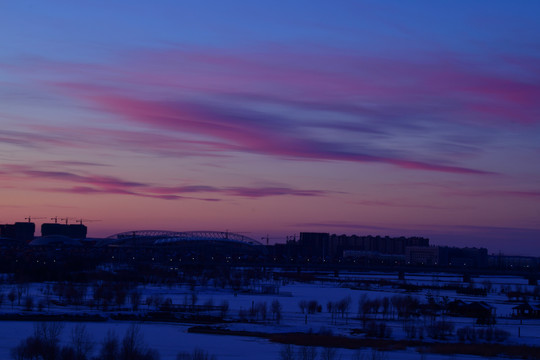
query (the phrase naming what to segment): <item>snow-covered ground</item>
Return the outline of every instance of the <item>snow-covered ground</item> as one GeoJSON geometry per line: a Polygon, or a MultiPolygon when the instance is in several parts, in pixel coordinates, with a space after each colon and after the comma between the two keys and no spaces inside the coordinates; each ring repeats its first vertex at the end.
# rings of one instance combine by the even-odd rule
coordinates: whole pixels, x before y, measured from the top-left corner
{"type": "MultiPolygon", "coordinates": [[[[243,292],[234,292],[228,288],[223,289],[212,285],[191,287],[187,285],[164,286],[148,285],[139,287],[142,293],[142,303],[148,297],[156,295],[172,299],[173,304],[190,303],[192,294],[196,293],[196,303],[200,305],[210,302],[219,306],[224,300],[229,303],[228,320],[237,319],[240,311],[249,309],[259,303],[266,303],[268,307],[267,321],[260,319],[256,323],[232,322],[225,325],[228,329],[269,332],[311,332],[330,331],[334,334],[351,336],[351,330],[361,328],[363,322],[357,318],[358,302],[363,295],[371,299],[389,297],[396,295],[410,295],[425,303],[428,293],[437,300],[447,296],[450,301],[458,298],[464,301],[485,301],[497,309],[497,323],[495,327],[510,332],[509,343],[540,344],[540,320],[519,320],[509,317],[516,303],[509,302],[505,294],[499,293],[502,288],[509,287],[532,291],[534,287],[528,285],[525,279],[514,277],[473,277],[473,283],[479,286],[488,280],[492,285],[492,290],[487,297],[461,295],[449,290],[425,290],[409,293],[394,286],[372,285],[368,288],[359,290],[350,287],[361,280],[384,280],[398,281],[397,274],[357,273],[342,273],[338,278],[332,274],[317,277],[324,280],[305,283],[290,281],[280,283],[279,294],[272,295],[243,292]],[[347,318],[333,318],[326,308],[327,302],[335,302],[350,297],[351,303],[347,318]],[[308,315],[302,314],[298,303],[303,300],[316,300],[322,307],[322,312],[308,315]],[[278,324],[271,320],[270,303],[277,299],[281,304],[283,311],[282,321],[278,324]]],[[[202,348],[221,359],[278,359],[282,345],[258,338],[187,333],[190,324],[141,323],[140,327],[148,346],[157,349],[164,360],[174,360],[178,352],[192,350],[197,347],[202,348]]],[[[9,351],[24,338],[32,334],[34,324],[29,321],[0,321],[0,359],[10,359],[9,351]]],[[[406,283],[421,285],[462,284],[462,278],[454,274],[405,274],[406,283]]],[[[110,328],[121,337],[131,322],[108,321],[99,323],[86,323],[87,330],[93,335],[97,348],[110,328]]],[[[382,354],[384,359],[473,359],[478,358],[464,355],[444,356],[429,354],[422,355],[411,349],[407,351],[395,351],[382,354]]],[[[63,307],[52,305],[50,309],[44,308],[43,313],[100,313],[103,311],[84,307],[63,307]]],[[[45,284],[29,284],[25,296],[31,296],[36,304],[45,298],[45,284]]],[[[392,329],[392,339],[404,339],[403,320],[386,320],[387,325],[392,329]]],[[[16,300],[13,307],[5,296],[0,311],[4,313],[30,313],[24,310],[24,300],[18,306],[16,300]]],[[[477,327],[474,318],[464,318],[446,317],[457,329],[468,326],[477,327]]],[[[357,351],[338,349],[342,360],[354,358],[357,351]]],[[[66,323],[63,335],[64,342],[68,340],[73,323],[66,323]]],[[[6,295],[16,285],[2,285],[0,291],[6,295]]],[[[425,326],[426,319],[420,318],[415,321],[418,326],[425,326]]],[[[371,358],[371,349],[364,349],[364,359],[371,358]]],[[[141,305],[139,311],[146,311],[147,305],[141,305]]],[[[85,297],[92,298],[91,288],[85,297]]]]}
{"type": "MultiPolygon", "coordinates": [[[[218,360],[279,360],[283,345],[273,343],[267,340],[247,337],[212,335],[187,333],[188,326],[184,325],[153,323],[140,323],[140,328],[145,338],[146,345],[159,351],[162,360],[175,360],[178,353],[184,351],[191,351],[196,348],[201,348],[216,356],[218,360]]],[[[420,354],[413,350],[403,351],[379,352],[372,349],[353,350],[337,349],[336,358],[342,360],[357,359],[392,360],[396,359],[410,360],[414,359],[449,360],[483,359],[477,356],[455,355],[450,356],[431,354],[420,354]],[[376,351],[376,356],[372,352],[376,351]]],[[[10,349],[18,344],[21,338],[31,335],[33,331],[33,323],[25,321],[21,322],[5,321],[0,323],[0,359],[10,359],[10,349]]],[[[124,322],[108,322],[106,323],[85,323],[87,330],[94,335],[96,343],[95,350],[109,329],[112,330],[121,336],[131,324],[124,322]]],[[[71,330],[77,323],[65,323],[62,339],[62,343],[68,343],[71,330]]],[[[294,347],[295,351],[299,351],[300,347],[294,347]]],[[[322,349],[318,347],[317,352],[321,353],[322,349]]]]}

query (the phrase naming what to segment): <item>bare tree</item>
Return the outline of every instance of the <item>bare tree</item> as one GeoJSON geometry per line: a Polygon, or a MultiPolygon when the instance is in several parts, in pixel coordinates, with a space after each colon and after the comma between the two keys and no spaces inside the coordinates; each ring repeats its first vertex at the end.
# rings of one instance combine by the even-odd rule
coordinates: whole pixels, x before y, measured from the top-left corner
{"type": "Polygon", "coordinates": [[[94,343],[84,324],[78,324],[72,328],[71,337],[73,350],[74,350],[75,359],[80,360],[84,360],[88,359],[94,347],[94,343]]]}
{"type": "Polygon", "coordinates": [[[266,302],[259,302],[255,304],[253,310],[255,316],[259,317],[259,314],[261,319],[261,320],[265,321],[267,318],[268,307],[266,302]]]}
{"type": "Polygon", "coordinates": [[[199,348],[195,348],[192,353],[184,352],[178,353],[176,359],[179,360],[217,360],[216,356],[215,355],[211,355],[207,352],[199,348]]]}
{"type": "Polygon", "coordinates": [[[47,284],[44,291],[45,299],[48,311],[50,310],[51,297],[53,293],[53,291],[50,285],[51,284],[47,284]]]}
{"type": "Polygon", "coordinates": [[[316,347],[312,346],[302,346],[298,351],[298,359],[301,360],[315,360],[317,356],[317,351],[316,347]]]}
{"type": "Polygon", "coordinates": [[[300,309],[302,314],[304,314],[306,309],[308,305],[308,302],[306,300],[303,300],[299,301],[298,305],[300,309]]]}
{"type": "Polygon", "coordinates": [[[105,338],[102,343],[99,356],[99,360],[115,360],[119,358],[119,340],[116,334],[109,329],[105,338]]]}
{"type": "Polygon", "coordinates": [[[154,295],[152,298],[152,303],[157,311],[158,310],[159,310],[164,300],[162,296],[158,295],[154,295]]]}
{"type": "Polygon", "coordinates": [[[192,291],[190,299],[191,299],[191,304],[192,308],[194,308],[198,300],[198,295],[196,291],[192,291]]]}
{"type": "Polygon", "coordinates": [[[452,335],[454,328],[454,324],[453,322],[443,321],[439,321],[427,327],[427,335],[434,339],[446,339],[447,337],[452,335]]]}
{"type": "Polygon", "coordinates": [[[24,304],[26,312],[27,311],[32,311],[32,310],[34,306],[34,302],[32,297],[30,296],[26,296],[24,304]]]}
{"type": "Polygon", "coordinates": [[[140,304],[141,298],[142,296],[140,291],[139,290],[135,290],[130,293],[130,300],[132,307],[133,311],[137,311],[140,304]]]}
{"type": "Polygon", "coordinates": [[[388,297],[384,297],[382,300],[382,309],[383,317],[386,318],[388,314],[390,306],[390,301],[388,297]]]}
{"type": "Polygon", "coordinates": [[[21,299],[23,294],[27,293],[28,287],[26,284],[20,283],[16,286],[17,301],[18,299],[18,305],[21,305],[21,299]]]}
{"type": "Polygon", "coordinates": [[[223,300],[221,304],[221,316],[222,318],[226,317],[227,314],[229,309],[229,302],[227,300],[223,300]]]}
{"type": "Polygon", "coordinates": [[[387,358],[386,354],[382,351],[372,348],[370,353],[369,354],[365,353],[358,349],[356,353],[352,355],[351,359],[354,360],[386,360],[387,358]]]}
{"type": "Polygon", "coordinates": [[[120,353],[120,358],[126,360],[135,359],[137,355],[141,352],[141,348],[143,340],[139,325],[132,324],[126,331],[124,338],[122,339],[120,353]]]}
{"type": "Polygon", "coordinates": [[[149,309],[153,302],[153,298],[152,296],[148,296],[145,301],[145,305],[146,304],[148,309],[149,309]]]}
{"type": "Polygon", "coordinates": [[[324,347],[321,352],[320,355],[321,360],[334,360],[338,359],[338,351],[336,348],[328,347],[324,347]]]}
{"type": "Polygon", "coordinates": [[[7,296],[9,301],[11,302],[12,308],[13,309],[14,302],[16,299],[16,294],[15,289],[12,288],[8,294],[7,296]]]}
{"type": "Polygon", "coordinates": [[[211,297],[204,302],[204,305],[207,311],[209,311],[213,308],[214,304],[214,301],[212,297],[211,297]]]}
{"type": "Polygon", "coordinates": [[[341,313],[341,317],[345,319],[345,315],[347,315],[346,321],[348,318],[348,314],[350,307],[351,301],[352,301],[350,296],[347,296],[341,300],[336,304],[337,306],[338,311],[341,313]]]}
{"type": "Polygon", "coordinates": [[[115,300],[115,302],[119,309],[124,305],[126,301],[127,293],[126,289],[122,286],[118,285],[116,289],[114,298],[115,300]]]}
{"type": "Polygon", "coordinates": [[[492,286],[493,288],[492,282],[488,279],[487,279],[483,281],[482,284],[488,294],[489,293],[492,291],[492,286]]]}
{"type": "Polygon", "coordinates": [[[308,302],[307,307],[308,314],[315,314],[318,310],[319,312],[320,307],[319,303],[315,300],[312,300],[308,302]]]}
{"type": "Polygon", "coordinates": [[[366,314],[366,308],[365,304],[369,301],[368,295],[365,293],[363,293],[360,297],[358,301],[358,316],[363,319],[365,319],[364,318],[366,314]]]}
{"type": "Polygon", "coordinates": [[[119,359],[124,360],[159,360],[159,354],[155,350],[147,348],[144,342],[144,338],[143,337],[140,329],[141,328],[134,324],[128,328],[124,337],[121,343],[119,355],[119,359]]]}
{"type": "Polygon", "coordinates": [[[335,324],[336,320],[337,310],[337,305],[335,302],[329,301],[327,304],[327,310],[330,314],[331,312],[331,324],[335,324]]]}
{"type": "Polygon", "coordinates": [[[279,324],[281,320],[282,314],[282,307],[280,302],[276,299],[274,299],[271,304],[271,311],[273,315],[275,321],[279,324]]]}
{"type": "Polygon", "coordinates": [[[13,349],[12,356],[17,359],[33,359],[56,360],[60,352],[59,339],[61,333],[64,325],[58,322],[43,323],[34,324],[34,334],[21,342],[20,345],[13,349]]]}
{"type": "Polygon", "coordinates": [[[371,351],[369,358],[369,360],[383,360],[387,359],[386,353],[377,349],[373,348],[371,351]]]}
{"type": "Polygon", "coordinates": [[[288,345],[283,345],[280,351],[280,360],[296,360],[296,357],[293,346],[290,344],[286,344],[288,345]]]}

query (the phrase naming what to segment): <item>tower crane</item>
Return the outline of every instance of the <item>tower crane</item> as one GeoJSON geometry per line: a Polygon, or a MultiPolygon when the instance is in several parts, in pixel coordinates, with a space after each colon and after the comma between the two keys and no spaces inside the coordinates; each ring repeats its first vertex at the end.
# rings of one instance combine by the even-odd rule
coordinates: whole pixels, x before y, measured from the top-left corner
{"type": "Polygon", "coordinates": [[[32,219],[45,219],[45,217],[35,217],[29,216],[24,218],[26,219],[24,220],[28,220],[29,223],[32,222],[32,219]]]}
{"type": "MultiPolygon", "coordinates": [[[[283,239],[283,237],[269,237],[269,234],[268,234],[265,236],[261,237],[261,240],[266,241],[266,245],[269,245],[269,241],[270,239],[280,241],[284,240],[283,239]]],[[[287,236],[286,239],[289,240],[289,236],[287,236]]],[[[292,236],[291,237],[292,239],[292,236]]]]}
{"type": "Polygon", "coordinates": [[[80,224],[78,225],[83,225],[83,221],[86,222],[94,222],[103,221],[101,220],[89,219],[85,219],[81,218],[76,221],[80,224]]]}

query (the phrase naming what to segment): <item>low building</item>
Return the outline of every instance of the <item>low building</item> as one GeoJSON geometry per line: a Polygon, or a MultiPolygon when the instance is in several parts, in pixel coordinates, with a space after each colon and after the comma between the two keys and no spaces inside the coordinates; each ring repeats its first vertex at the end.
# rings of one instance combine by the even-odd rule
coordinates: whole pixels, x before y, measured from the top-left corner
{"type": "Polygon", "coordinates": [[[490,305],[483,301],[476,301],[469,303],[467,303],[459,299],[447,303],[446,310],[449,315],[457,316],[472,317],[477,318],[477,323],[486,324],[493,324],[495,320],[496,314],[496,308],[490,305]]]}
{"type": "Polygon", "coordinates": [[[47,236],[38,237],[28,244],[31,246],[42,247],[80,247],[82,246],[81,242],[77,240],[70,237],[65,236],[61,235],[51,235],[47,236]]]}
{"type": "Polygon", "coordinates": [[[405,255],[393,254],[385,254],[377,252],[371,251],[347,250],[343,250],[343,259],[350,261],[351,260],[359,260],[365,262],[366,264],[389,265],[400,265],[404,263],[405,259],[405,255]]]}
{"type": "Polygon", "coordinates": [[[428,246],[430,247],[422,246],[411,246],[405,248],[405,255],[406,263],[413,265],[439,265],[439,246],[428,246]]]}
{"type": "Polygon", "coordinates": [[[529,303],[525,302],[512,308],[512,316],[516,317],[529,318],[540,318],[540,305],[530,305],[529,303]]]}
{"type": "Polygon", "coordinates": [[[460,267],[483,268],[487,267],[488,263],[488,254],[486,248],[463,248],[440,246],[439,249],[439,265],[443,266],[460,267]]]}

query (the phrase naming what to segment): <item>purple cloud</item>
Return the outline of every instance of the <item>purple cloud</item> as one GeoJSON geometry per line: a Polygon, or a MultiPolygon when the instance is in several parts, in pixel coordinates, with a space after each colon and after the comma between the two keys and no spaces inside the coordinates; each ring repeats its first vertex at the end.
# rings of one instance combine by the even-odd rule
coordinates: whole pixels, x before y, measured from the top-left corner
{"type": "Polygon", "coordinates": [[[222,150],[249,152],[288,158],[293,158],[313,160],[331,160],[357,162],[378,162],[394,165],[402,168],[466,174],[492,174],[492,172],[479,170],[444,164],[436,164],[402,158],[352,152],[345,149],[339,144],[314,140],[283,132],[285,120],[238,109],[230,110],[191,103],[179,102],[159,102],[143,100],[119,96],[96,95],[88,97],[104,110],[120,115],[129,120],[155,127],[157,126],[182,133],[189,133],[206,136],[213,139],[217,139],[222,142],[222,150]]]}
{"type": "Polygon", "coordinates": [[[357,204],[371,207],[373,206],[377,207],[381,206],[386,207],[409,208],[420,208],[438,210],[459,209],[463,209],[468,208],[463,206],[459,207],[439,206],[438,205],[424,204],[411,203],[395,201],[369,201],[356,201],[353,203],[357,204]]]}
{"type": "Polygon", "coordinates": [[[287,195],[307,197],[316,196],[321,196],[327,193],[323,191],[311,190],[299,190],[283,187],[271,187],[257,188],[235,187],[231,187],[223,189],[224,192],[231,195],[238,196],[254,198],[272,196],[287,195]]]}
{"type": "Polygon", "coordinates": [[[390,232],[393,233],[398,230],[392,228],[379,226],[363,225],[355,223],[337,222],[329,222],[321,221],[323,222],[318,222],[300,223],[291,225],[291,226],[305,228],[320,228],[319,232],[320,231],[326,231],[330,232],[335,231],[334,229],[352,229],[368,231],[386,232],[386,233],[390,232]]]}
{"type": "Polygon", "coordinates": [[[303,190],[286,187],[218,187],[203,185],[192,185],[173,187],[155,186],[154,184],[128,181],[116,177],[88,174],[80,175],[72,172],[64,171],[47,171],[34,169],[28,166],[16,165],[4,165],[0,170],[0,174],[8,175],[24,179],[43,180],[47,179],[65,182],[69,184],[77,184],[70,187],[63,188],[53,187],[41,189],[49,191],[83,194],[116,194],[155,198],[166,200],[174,200],[187,199],[209,201],[218,201],[222,199],[212,198],[189,197],[184,194],[202,194],[211,193],[237,197],[254,198],[259,198],[273,196],[324,196],[327,192],[316,190],[303,190]]]}
{"type": "Polygon", "coordinates": [[[523,198],[527,199],[536,200],[540,199],[540,191],[536,190],[511,190],[493,189],[491,190],[473,190],[469,191],[449,190],[445,192],[448,195],[453,195],[469,197],[502,197],[500,196],[508,197],[512,197],[523,198]]]}
{"type": "MultiPolygon", "coordinates": [[[[516,61],[531,77],[515,75],[504,67],[486,67],[481,60],[467,61],[454,54],[429,54],[428,60],[404,58],[375,58],[338,50],[316,52],[304,49],[273,48],[269,53],[229,52],[187,48],[168,50],[143,50],[131,53],[108,65],[56,63],[45,59],[36,59],[19,67],[19,72],[31,66],[71,80],[42,83],[68,96],[74,96],[101,111],[134,123],[173,134],[169,141],[159,141],[157,134],[148,134],[150,140],[134,133],[118,136],[122,141],[114,143],[136,149],[150,150],[165,154],[205,155],[220,156],[234,152],[254,153],[295,160],[334,161],[389,164],[400,168],[462,174],[493,174],[492,171],[458,165],[463,153],[472,154],[483,151],[482,147],[471,147],[462,142],[436,141],[425,144],[428,150],[437,150],[429,160],[419,151],[401,151],[382,144],[394,144],[403,131],[423,135],[440,127],[439,122],[455,126],[455,134],[475,123],[485,126],[526,126],[538,123],[540,109],[535,99],[540,98],[538,75],[516,61]],[[323,141],[308,134],[316,128],[346,134],[356,132],[363,135],[362,147],[330,139],[323,141]],[[290,109],[286,116],[267,109],[277,107],[290,109]],[[198,138],[175,143],[174,136],[198,138]],[[369,146],[373,136],[379,139],[377,146],[369,146]]],[[[530,65],[530,59],[524,57],[522,63],[530,65]]]]}

